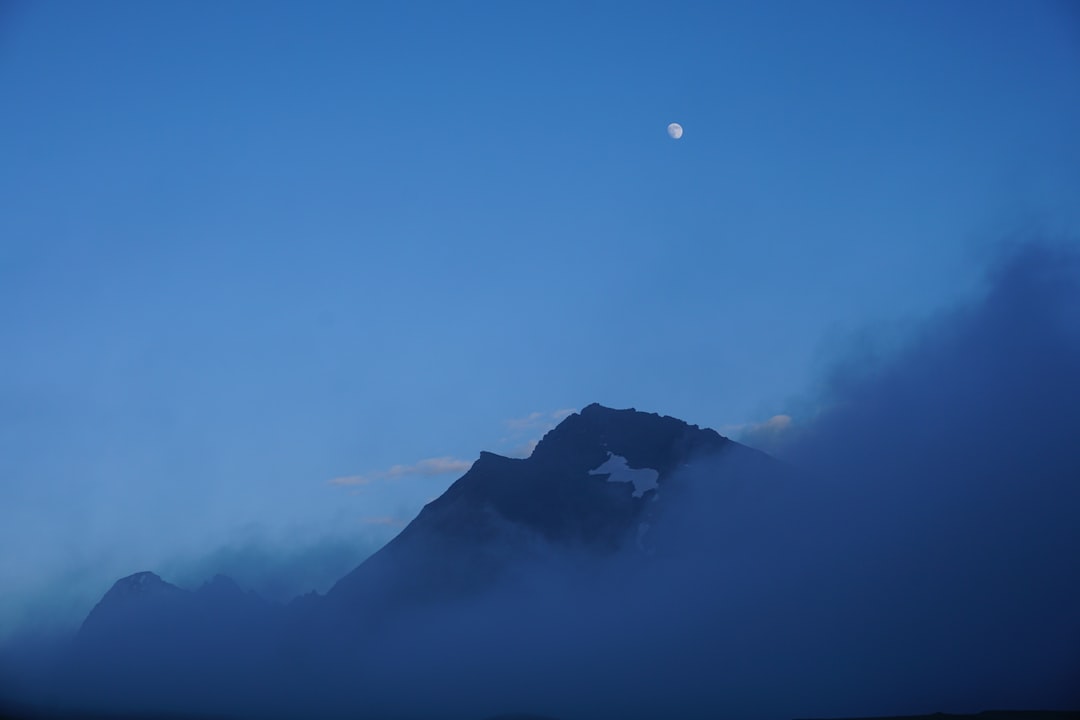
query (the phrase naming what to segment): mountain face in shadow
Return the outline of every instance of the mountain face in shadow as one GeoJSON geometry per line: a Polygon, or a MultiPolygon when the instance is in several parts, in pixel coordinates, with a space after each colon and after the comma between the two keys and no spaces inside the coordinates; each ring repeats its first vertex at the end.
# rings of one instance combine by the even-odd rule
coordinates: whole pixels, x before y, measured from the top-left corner
{"type": "Polygon", "coordinates": [[[328,592],[328,600],[343,607],[384,612],[426,599],[441,599],[478,589],[529,561],[536,561],[552,551],[599,556],[610,555],[637,541],[640,525],[649,520],[674,473],[697,459],[727,452],[754,452],[711,431],[671,418],[629,410],[614,410],[593,404],[570,416],[545,436],[528,459],[514,459],[483,452],[468,472],[422,511],[396,538],[341,580],[328,592]]]}
{"type": "MultiPolygon", "coordinates": [[[[657,521],[694,464],[729,456],[778,471],[780,463],[715,433],[672,418],[630,410],[615,410],[594,404],[569,417],[545,436],[528,459],[513,459],[486,452],[441,496],[427,505],[399,535],[334,585],[326,595],[308,594],[285,606],[271,605],[220,575],[194,592],[183,590],[146,571],[119,580],[90,613],[79,632],[65,680],[85,704],[131,711],[161,708],[212,712],[285,711],[311,707],[307,693],[321,694],[325,711],[350,706],[351,696],[368,700],[365,688],[354,689],[353,671],[380,677],[388,668],[428,662],[458,642],[465,656],[474,651],[458,633],[485,614],[484,632],[492,632],[491,618],[513,625],[516,610],[524,617],[537,612],[535,601],[522,601],[527,588],[568,588],[588,574],[656,561],[657,521]],[[372,653],[382,653],[384,670],[372,670],[372,653]],[[417,635],[430,630],[432,643],[417,635]]],[[[366,707],[390,707],[393,701],[383,698],[366,707]]],[[[510,709],[495,704],[490,712],[510,709]]]]}
{"type": "Polygon", "coordinates": [[[272,607],[253,593],[243,591],[232,579],[218,574],[195,591],[188,591],[166,582],[152,572],[144,571],[118,580],[89,614],[79,631],[80,638],[84,643],[113,642],[121,636],[140,643],[154,643],[172,635],[197,633],[197,624],[210,614],[228,619],[232,627],[237,628],[270,615],[272,607]]]}
{"type": "Polygon", "coordinates": [[[254,692],[264,659],[274,651],[273,638],[280,623],[281,609],[240,588],[229,578],[219,574],[194,591],[185,590],[166,582],[153,573],[143,571],[118,580],[88,615],[75,638],[62,679],[90,704],[123,711],[137,711],[186,708],[184,690],[188,683],[197,683],[199,693],[214,696],[218,710],[238,710],[243,706],[238,697],[254,692]]]}
{"type": "MultiPolygon", "coordinates": [[[[70,651],[35,699],[44,706],[120,713],[162,712],[268,718],[440,718],[468,720],[524,713],[574,720],[615,716],[630,718],[735,716],[752,720],[929,710],[976,711],[985,707],[1060,707],[1069,701],[1080,664],[1080,611],[1064,597],[1040,601],[1041,612],[1023,614],[1037,588],[1015,588],[1015,579],[1036,577],[1000,558],[986,558],[977,536],[993,531],[995,548],[1028,542],[1033,534],[1071,538],[1063,529],[1011,525],[1008,506],[971,518],[942,504],[967,555],[947,558],[918,549],[935,530],[922,524],[930,492],[906,506],[861,505],[843,483],[822,483],[758,451],[671,417],[590,405],[549,432],[526,460],[485,454],[388,544],[345,576],[325,595],[310,593],[282,606],[264,601],[221,575],[190,592],[143,571],[117,581],[87,617],[70,651]]],[[[1046,560],[1062,580],[1052,587],[1072,587],[1068,549],[1046,560]]]]}

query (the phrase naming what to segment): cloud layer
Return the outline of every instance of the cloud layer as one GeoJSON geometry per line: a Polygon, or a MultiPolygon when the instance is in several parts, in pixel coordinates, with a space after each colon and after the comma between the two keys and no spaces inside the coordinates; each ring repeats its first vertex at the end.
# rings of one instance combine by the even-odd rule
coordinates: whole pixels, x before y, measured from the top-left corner
{"type": "MultiPolygon", "coordinates": [[[[308,626],[271,655],[252,655],[253,689],[185,683],[182,700],[197,709],[221,708],[224,696],[234,709],[256,715],[281,712],[331,717],[476,718],[507,712],[534,712],[565,720],[732,717],[754,720],[976,711],[997,708],[1076,709],[1080,684],[1080,522],[1080,382],[1080,266],[1075,251],[1032,245],[1013,251],[991,270],[982,298],[929,319],[903,346],[871,363],[859,352],[837,361],[805,422],[771,421],[757,429],[784,430],[784,463],[769,464],[753,453],[722,456],[671,479],[660,490],[663,508],[649,532],[652,555],[635,547],[599,558],[547,548],[483,594],[377,618],[322,616],[326,643],[306,646],[308,626]]],[[[437,551],[428,574],[443,568],[437,551]]]]}
{"type": "Polygon", "coordinates": [[[500,445],[506,448],[505,454],[511,457],[528,457],[546,433],[554,428],[557,424],[577,410],[573,408],[565,408],[553,411],[536,411],[519,418],[509,419],[504,422],[507,432],[505,436],[500,439],[500,445]]]}
{"type": "Polygon", "coordinates": [[[435,476],[447,474],[464,474],[471,466],[473,462],[448,456],[424,459],[412,464],[401,464],[395,465],[386,470],[361,475],[345,476],[332,479],[330,483],[336,485],[367,485],[380,480],[395,479],[411,476],[435,476]]]}
{"type": "Polygon", "coordinates": [[[738,717],[767,719],[956,712],[1003,708],[1074,708],[1080,704],[1080,563],[1080,446],[1074,439],[1080,424],[1080,267],[1074,250],[1030,245],[1013,251],[989,271],[981,298],[929,318],[895,350],[868,363],[859,349],[839,357],[801,424],[778,418],[754,430],[784,433],[784,473],[723,460],[676,478],[662,490],[666,509],[649,531],[656,553],[646,558],[635,550],[595,566],[579,560],[524,569],[514,581],[469,604],[411,616],[387,636],[372,682],[387,691],[371,698],[376,707],[462,718],[513,710],[566,718],[738,717]],[[433,705],[405,701],[403,678],[422,678],[433,705]]]}

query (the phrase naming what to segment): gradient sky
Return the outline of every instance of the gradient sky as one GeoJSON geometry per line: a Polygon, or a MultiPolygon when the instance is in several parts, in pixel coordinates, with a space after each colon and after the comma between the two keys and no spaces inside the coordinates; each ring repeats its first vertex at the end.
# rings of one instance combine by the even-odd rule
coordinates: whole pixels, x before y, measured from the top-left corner
{"type": "Polygon", "coordinates": [[[1065,2],[847,3],[155,3],[17,3],[0,7],[0,582],[0,633],[65,607],[58,587],[78,585],[99,596],[116,577],[251,540],[295,547],[333,533],[377,545],[454,480],[481,449],[516,453],[567,411],[594,402],[654,411],[725,429],[791,411],[837,343],[859,327],[924,315],[973,290],[985,254],[1013,231],[1076,235],[1080,221],[1080,12],[1065,2]],[[664,132],[673,120],[686,128],[678,142],[664,132]]]}

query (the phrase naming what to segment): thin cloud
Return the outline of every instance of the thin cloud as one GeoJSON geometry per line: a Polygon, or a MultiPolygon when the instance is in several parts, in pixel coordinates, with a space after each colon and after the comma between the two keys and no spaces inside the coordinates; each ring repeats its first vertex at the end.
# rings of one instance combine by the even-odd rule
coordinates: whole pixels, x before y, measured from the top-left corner
{"type": "Polygon", "coordinates": [[[510,457],[528,457],[544,435],[564,419],[578,411],[574,408],[564,408],[559,410],[541,412],[537,411],[522,417],[505,420],[504,424],[509,431],[508,435],[500,439],[500,443],[504,446],[511,445],[512,449],[506,451],[510,457]]]}
{"type": "Polygon", "coordinates": [[[521,418],[510,419],[505,421],[506,426],[512,430],[522,430],[531,428],[545,420],[546,413],[534,412],[526,416],[521,418]]]}
{"type": "Polygon", "coordinates": [[[756,423],[752,422],[726,425],[719,427],[719,433],[727,435],[753,433],[763,431],[779,432],[787,429],[792,425],[792,420],[791,416],[784,414],[777,414],[764,421],[756,423]]]}
{"type": "Polygon", "coordinates": [[[522,444],[508,451],[508,456],[516,458],[526,458],[530,456],[539,443],[539,439],[533,439],[522,444]]]}
{"type": "Polygon", "coordinates": [[[335,485],[364,485],[372,483],[374,479],[373,477],[361,475],[354,475],[350,476],[344,476],[331,479],[328,483],[335,485]]]}
{"type": "Polygon", "coordinates": [[[472,465],[471,461],[445,456],[422,460],[412,465],[396,465],[386,472],[386,476],[393,478],[412,475],[433,476],[467,471],[472,465]]]}
{"type": "Polygon", "coordinates": [[[371,517],[364,517],[360,520],[362,524],[384,526],[399,527],[405,525],[405,521],[402,519],[389,516],[375,516],[371,517]]]}
{"type": "Polygon", "coordinates": [[[424,459],[409,465],[401,464],[395,465],[386,470],[360,475],[345,476],[336,478],[329,481],[332,485],[367,485],[377,481],[388,479],[397,479],[410,476],[422,476],[426,477],[465,472],[472,466],[472,461],[446,456],[432,458],[424,459]]]}
{"type": "Polygon", "coordinates": [[[722,426],[719,431],[722,435],[734,437],[740,442],[771,453],[779,452],[783,445],[792,436],[793,420],[791,416],[786,414],[777,414],[764,421],[755,423],[746,423],[722,426]]]}
{"type": "Polygon", "coordinates": [[[505,425],[512,431],[530,431],[551,429],[557,423],[577,411],[573,408],[566,408],[548,412],[533,412],[523,417],[506,420],[505,425]]]}

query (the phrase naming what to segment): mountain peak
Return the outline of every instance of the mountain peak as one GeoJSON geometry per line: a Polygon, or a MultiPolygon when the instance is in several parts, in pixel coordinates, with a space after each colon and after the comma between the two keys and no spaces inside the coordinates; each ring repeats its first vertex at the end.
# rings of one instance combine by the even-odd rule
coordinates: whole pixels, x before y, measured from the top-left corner
{"type": "Polygon", "coordinates": [[[117,580],[110,589],[95,606],[84,620],[80,631],[84,637],[108,632],[119,622],[124,622],[126,618],[148,613],[154,614],[164,607],[171,607],[184,600],[190,593],[165,581],[153,572],[141,571],[117,580]]]}
{"type": "Polygon", "coordinates": [[[568,462],[577,467],[595,468],[603,463],[612,455],[626,458],[629,468],[652,468],[663,475],[675,469],[691,455],[716,452],[726,448],[731,441],[710,429],[703,429],[672,417],[630,409],[614,409],[593,402],[576,414],[570,415],[540,441],[531,457],[541,464],[565,466],[568,462]]]}
{"type": "Polygon", "coordinates": [[[116,581],[106,596],[112,595],[123,596],[137,596],[169,591],[169,589],[180,590],[175,586],[166,582],[158,575],[150,571],[139,571],[116,581]]]}
{"type": "Polygon", "coordinates": [[[545,435],[528,458],[510,458],[486,452],[438,498],[432,501],[397,537],[335,585],[327,597],[358,603],[379,595],[384,607],[399,606],[403,597],[421,597],[479,585],[535,553],[542,543],[605,554],[640,540],[641,524],[651,515],[654,500],[663,494],[663,484],[696,458],[725,451],[736,444],[714,432],[673,418],[629,409],[613,409],[594,403],[567,417],[545,435]]]}
{"type": "Polygon", "coordinates": [[[141,571],[117,580],[101,600],[98,606],[125,605],[134,602],[185,595],[186,591],[165,581],[153,572],[147,571],[141,571]]]}
{"type": "Polygon", "coordinates": [[[592,402],[576,414],[587,415],[608,415],[620,413],[633,413],[637,412],[636,408],[617,409],[606,406],[596,402],[592,402]]]}
{"type": "Polygon", "coordinates": [[[139,571],[118,580],[116,584],[127,584],[141,586],[164,582],[157,574],[151,571],[139,571]]]}

